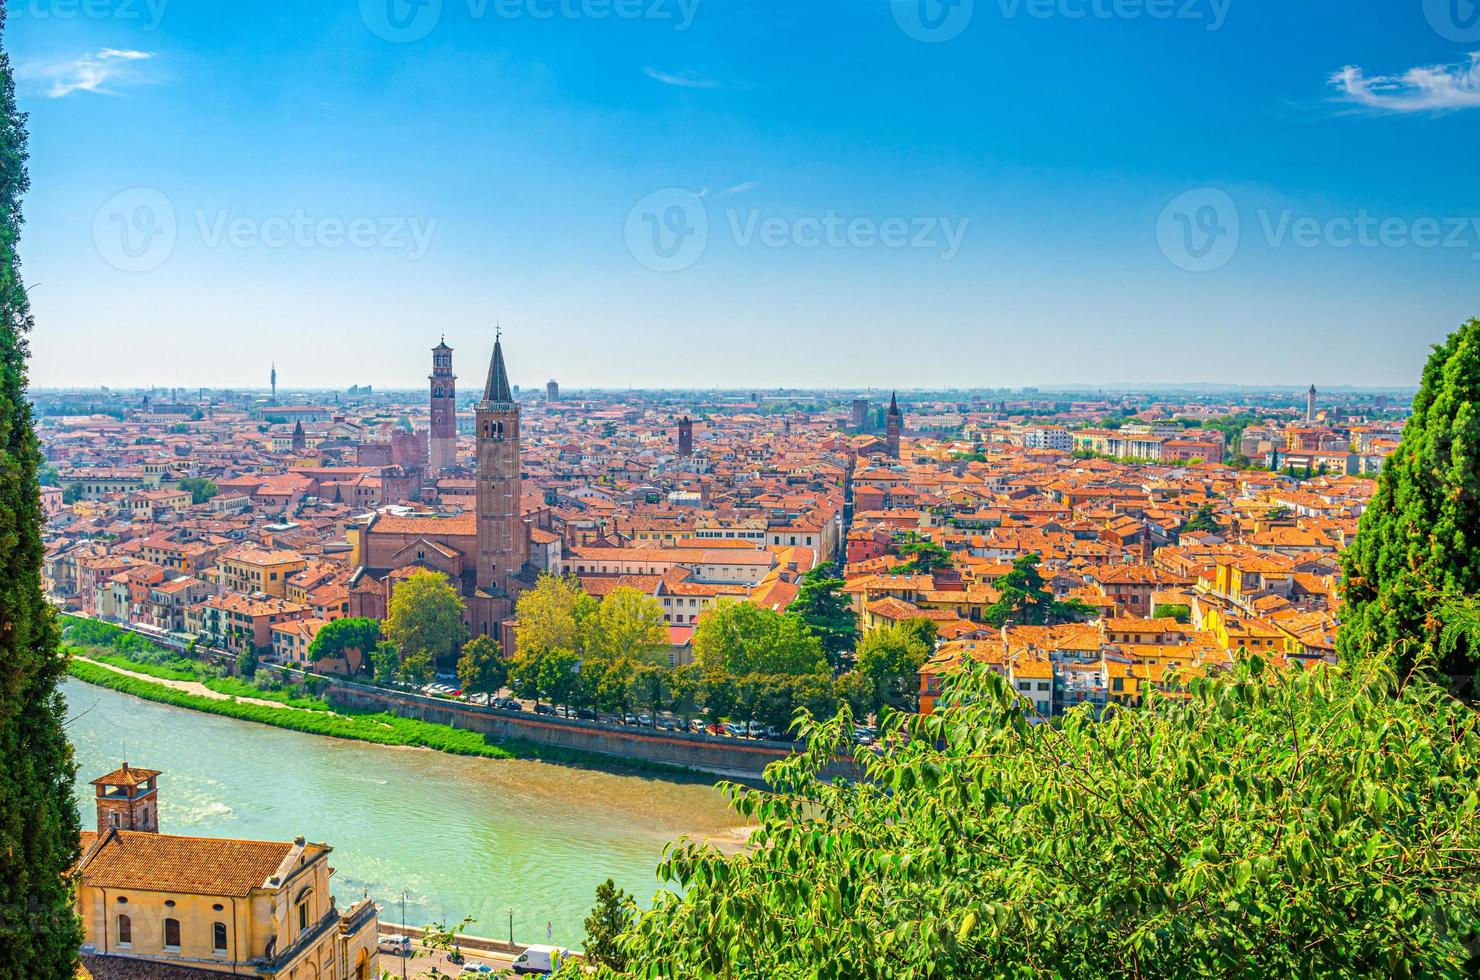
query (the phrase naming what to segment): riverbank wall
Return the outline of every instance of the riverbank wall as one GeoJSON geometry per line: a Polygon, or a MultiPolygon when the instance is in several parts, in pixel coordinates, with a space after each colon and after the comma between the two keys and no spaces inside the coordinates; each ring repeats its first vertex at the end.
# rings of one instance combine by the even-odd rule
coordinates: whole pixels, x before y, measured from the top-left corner
{"type": "Polygon", "coordinates": [[[797,751],[791,743],[603,725],[587,721],[499,709],[333,680],[324,694],[331,703],[357,709],[379,711],[475,732],[496,739],[514,739],[609,757],[616,760],[638,760],[692,769],[721,776],[756,780],[768,765],[797,751]]]}

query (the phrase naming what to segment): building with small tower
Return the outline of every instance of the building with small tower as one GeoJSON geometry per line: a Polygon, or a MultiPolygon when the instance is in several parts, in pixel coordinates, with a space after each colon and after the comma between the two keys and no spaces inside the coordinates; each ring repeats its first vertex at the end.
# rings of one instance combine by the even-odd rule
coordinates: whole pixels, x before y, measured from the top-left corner
{"type": "Polygon", "coordinates": [[[288,980],[311,977],[338,980],[372,980],[378,976],[378,907],[367,897],[340,911],[330,888],[329,845],[298,838],[288,843],[162,834],[159,829],[158,772],[125,764],[94,781],[98,830],[81,833],[81,856],[76,867],[76,908],[84,927],[81,962],[93,980],[210,980],[231,974],[288,980]]]}
{"type": "Polygon", "coordinates": [[[513,651],[510,621],[518,595],[533,584],[537,574],[528,566],[531,528],[523,513],[523,489],[521,467],[521,410],[513,395],[499,335],[495,343],[481,400],[475,405],[476,474],[474,511],[451,516],[374,514],[368,520],[348,526],[346,536],[351,548],[350,615],[385,619],[395,582],[418,571],[432,571],[447,576],[464,600],[467,626],[473,635],[489,635],[502,642],[506,651],[513,651]]]}
{"type": "Polygon", "coordinates": [[[157,777],[161,775],[160,771],[132,768],[126,760],[119,769],[91,782],[94,787],[98,834],[104,834],[111,829],[158,833],[157,777]]]}
{"type": "Polygon", "coordinates": [[[693,423],[690,417],[684,416],[678,421],[678,452],[680,457],[688,457],[693,455],[693,423]]]}
{"type": "Polygon", "coordinates": [[[1317,391],[1316,387],[1312,384],[1307,393],[1306,422],[1314,422],[1316,419],[1316,405],[1317,391]]]}

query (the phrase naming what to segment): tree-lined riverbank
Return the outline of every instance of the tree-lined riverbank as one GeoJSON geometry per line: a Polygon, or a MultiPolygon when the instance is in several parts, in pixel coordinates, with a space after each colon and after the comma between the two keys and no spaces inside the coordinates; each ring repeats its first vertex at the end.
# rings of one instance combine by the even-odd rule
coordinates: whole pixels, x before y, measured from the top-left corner
{"type": "Polygon", "coordinates": [[[167,677],[152,680],[137,675],[152,667],[114,657],[112,665],[89,658],[74,658],[68,668],[72,676],[84,682],[159,703],[304,733],[395,747],[425,748],[456,755],[508,760],[527,759],[607,770],[628,770],[678,777],[696,777],[692,770],[634,759],[629,765],[603,755],[509,739],[492,741],[480,734],[448,726],[384,713],[334,709],[317,700],[318,710],[307,710],[297,704],[267,705],[255,690],[251,698],[213,697],[169,686],[167,677]]]}

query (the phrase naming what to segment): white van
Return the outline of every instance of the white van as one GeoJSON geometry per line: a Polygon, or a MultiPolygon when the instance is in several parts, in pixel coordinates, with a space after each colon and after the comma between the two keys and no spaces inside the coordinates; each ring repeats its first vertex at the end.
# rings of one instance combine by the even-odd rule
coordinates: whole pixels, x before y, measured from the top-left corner
{"type": "Polygon", "coordinates": [[[568,949],[545,945],[531,945],[513,961],[513,968],[516,973],[523,974],[528,973],[551,974],[560,967],[564,959],[570,955],[568,949]]]}

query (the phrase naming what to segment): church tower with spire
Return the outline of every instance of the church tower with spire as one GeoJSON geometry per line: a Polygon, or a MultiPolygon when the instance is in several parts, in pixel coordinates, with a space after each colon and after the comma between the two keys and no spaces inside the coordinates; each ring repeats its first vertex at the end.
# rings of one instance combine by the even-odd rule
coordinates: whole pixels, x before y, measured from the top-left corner
{"type": "Polygon", "coordinates": [[[902,415],[897,404],[897,393],[892,393],[890,402],[886,417],[886,452],[888,456],[896,459],[900,458],[900,442],[902,430],[902,415]]]}
{"type": "MultiPolygon", "coordinates": [[[[495,600],[486,611],[490,617],[507,616],[517,592],[516,580],[528,560],[527,532],[521,517],[520,410],[513,398],[503,354],[501,336],[497,337],[482,398],[476,407],[476,436],[477,458],[476,493],[477,560],[476,581],[480,597],[495,600]]],[[[496,622],[482,622],[482,609],[474,628],[488,634],[496,622]]]]}

